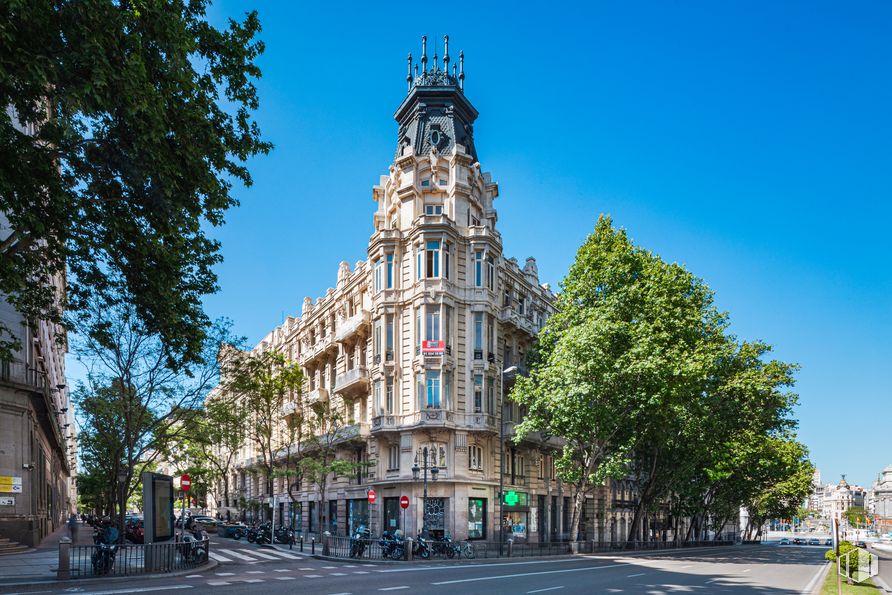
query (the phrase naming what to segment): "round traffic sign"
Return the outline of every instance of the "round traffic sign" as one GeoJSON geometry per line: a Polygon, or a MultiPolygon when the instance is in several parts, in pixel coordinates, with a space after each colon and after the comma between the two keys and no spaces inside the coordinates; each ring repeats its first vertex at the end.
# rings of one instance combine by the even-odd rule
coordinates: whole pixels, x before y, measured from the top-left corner
{"type": "Polygon", "coordinates": [[[183,474],[180,479],[180,486],[183,491],[189,491],[191,484],[191,477],[187,474],[183,474]]]}
{"type": "Polygon", "coordinates": [[[374,490],[375,489],[369,489],[367,494],[369,503],[374,503],[376,499],[376,494],[374,490]]]}
{"type": "Polygon", "coordinates": [[[400,504],[401,508],[406,509],[408,508],[409,504],[409,499],[407,496],[403,495],[400,499],[400,504]]]}

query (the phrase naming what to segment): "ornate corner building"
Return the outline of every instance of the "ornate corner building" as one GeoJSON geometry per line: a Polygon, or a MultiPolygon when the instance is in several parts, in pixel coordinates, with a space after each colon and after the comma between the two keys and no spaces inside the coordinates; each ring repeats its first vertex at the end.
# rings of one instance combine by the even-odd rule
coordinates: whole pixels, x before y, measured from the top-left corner
{"type": "MultiPolygon", "coordinates": [[[[376,206],[367,259],[354,264],[340,262],[336,286],[314,302],[305,297],[301,317],[290,317],[257,344],[254,351],[279,350],[302,367],[306,380],[301,403],[285,403],[283,419],[315,401],[327,400],[344,415],[349,424],[340,435],[339,456],[363,464],[353,477],[333,477],[322,500],[310,485],[302,485],[300,502],[291,504],[284,478],[275,479],[276,519],[294,519],[303,532],[349,534],[361,523],[376,532],[400,529],[412,536],[423,528],[424,482],[414,477],[413,467],[423,466],[424,449],[439,476],[427,484],[427,526],[434,535],[446,531],[458,539],[497,539],[500,515],[503,529],[518,539],[552,542],[568,534],[570,501],[555,478],[552,454],[560,442],[534,433],[515,445],[514,425],[524,413],[502,398],[511,386],[503,386],[503,370],[522,367],[526,355],[550,311],[554,295],[539,279],[535,259],[527,258],[523,265],[503,254],[495,206],[499,187],[478,163],[473,127],[478,113],[464,93],[464,55],[450,68],[447,36],[442,63],[435,54],[430,66],[424,47],[420,67],[408,56],[408,93],[397,110],[398,138],[394,162],[372,191],[376,206]],[[503,483],[507,504],[499,510],[500,460],[504,453],[503,483]],[[408,497],[410,505],[404,512],[399,503],[402,496],[408,497]],[[371,487],[378,497],[371,505],[366,495],[371,487]]],[[[624,540],[626,519],[632,515],[632,488],[618,481],[586,501],[579,539],[624,540]],[[606,521],[608,508],[615,518],[606,521]]],[[[242,454],[239,469],[229,480],[231,500],[217,502],[220,512],[244,515],[244,501],[268,499],[255,453],[249,445],[242,454]]]]}

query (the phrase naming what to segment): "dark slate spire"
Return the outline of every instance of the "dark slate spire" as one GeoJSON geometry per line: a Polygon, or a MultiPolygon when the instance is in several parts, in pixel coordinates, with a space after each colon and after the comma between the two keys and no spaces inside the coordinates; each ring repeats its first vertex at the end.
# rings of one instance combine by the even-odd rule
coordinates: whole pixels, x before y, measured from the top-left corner
{"type": "Polygon", "coordinates": [[[433,67],[428,68],[426,49],[427,36],[422,37],[422,68],[420,72],[416,66],[413,78],[410,59],[409,58],[408,93],[395,115],[399,128],[398,158],[402,153],[405,146],[412,146],[417,154],[427,154],[435,147],[442,154],[450,154],[456,144],[462,145],[476,162],[477,156],[473,138],[473,124],[478,114],[476,110],[464,96],[464,53],[459,53],[459,72],[453,67],[452,73],[449,72],[448,35],[444,37],[444,54],[442,68],[435,54],[433,67]]]}

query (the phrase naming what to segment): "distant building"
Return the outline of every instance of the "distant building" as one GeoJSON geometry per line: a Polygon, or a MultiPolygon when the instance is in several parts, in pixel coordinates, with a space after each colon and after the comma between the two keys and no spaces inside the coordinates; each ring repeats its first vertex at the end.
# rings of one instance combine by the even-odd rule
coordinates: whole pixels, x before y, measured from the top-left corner
{"type": "Polygon", "coordinates": [[[816,469],[813,475],[811,490],[807,500],[807,507],[810,511],[821,514],[823,510],[823,505],[824,487],[821,481],[821,475],[820,470],[816,469]]]}
{"type": "Polygon", "coordinates": [[[850,508],[855,507],[864,507],[866,502],[866,490],[862,487],[857,485],[853,486],[847,483],[844,476],[838,484],[829,484],[824,487],[822,499],[822,516],[826,518],[832,518],[841,519],[850,508]]]}
{"type": "Polygon", "coordinates": [[[892,520],[892,463],[882,471],[872,486],[872,501],[871,505],[873,514],[887,520],[892,520]]]}

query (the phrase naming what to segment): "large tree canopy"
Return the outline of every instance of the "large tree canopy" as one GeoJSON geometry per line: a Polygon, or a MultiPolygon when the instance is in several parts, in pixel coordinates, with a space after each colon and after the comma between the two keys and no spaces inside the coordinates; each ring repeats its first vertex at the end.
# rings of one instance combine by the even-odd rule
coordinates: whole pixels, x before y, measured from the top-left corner
{"type": "Polygon", "coordinates": [[[571,540],[576,538],[577,520],[586,494],[609,477],[631,479],[636,485],[638,500],[628,539],[638,539],[641,518],[659,502],[671,501],[676,509],[703,527],[711,521],[719,533],[725,521],[793,466],[776,465],[758,475],[752,463],[760,454],[774,460],[774,451],[766,447],[766,441],[788,441],[795,423],[790,414],[797,397],[788,390],[797,366],[764,358],[771,350],[760,342],[740,342],[728,332],[728,316],[716,308],[711,289],[679,264],[667,263],[654,254],[634,245],[623,230],[614,229],[610,218],[603,216],[578,252],[555,303],[555,311],[543,328],[528,377],[519,379],[510,396],[527,407],[528,414],[518,429],[518,441],[527,432],[543,431],[566,442],[557,464],[558,475],[571,489],[575,504],[570,526],[571,540]]]}
{"type": "MultiPolygon", "coordinates": [[[[216,291],[216,277],[211,267],[220,260],[219,244],[205,233],[208,227],[223,224],[225,211],[238,203],[232,194],[232,183],[251,184],[245,164],[250,156],[270,150],[250,114],[259,106],[254,82],[261,72],[255,63],[264,45],[254,37],[261,30],[256,12],[219,30],[205,20],[207,0],[11,0],[0,4],[0,119],[0,212],[9,220],[9,229],[0,230],[0,292],[28,317],[61,321],[65,304],[73,313],[98,295],[110,302],[126,295],[149,331],[157,333],[176,356],[194,361],[200,353],[208,321],[201,307],[201,296],[216,291]],[[56,295],[48,279],[67,273],[67,295],[56,295]]],[[[0,328],[7,357],[13,329],[0,328]]]]}

